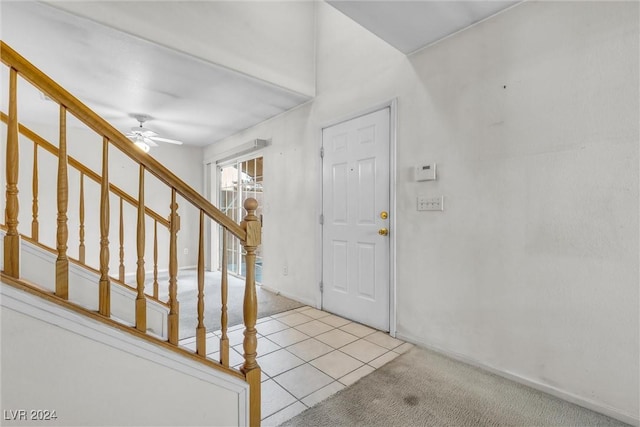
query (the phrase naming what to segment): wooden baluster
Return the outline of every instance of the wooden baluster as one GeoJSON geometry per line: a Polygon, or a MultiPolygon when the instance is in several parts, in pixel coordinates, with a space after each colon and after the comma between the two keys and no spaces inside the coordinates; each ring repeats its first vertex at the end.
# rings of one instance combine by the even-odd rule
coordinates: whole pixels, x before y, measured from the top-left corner
{"type": "Polygon", "coordinates": [[[20,237],[17,229],[18,223],[19,202],[18,197],[19,155],[17,105],[17,71],[11,67],[10,72],[9,103],[9,111],[7,127],[6,166],[6,191],[5,222],[7,226],[7,232],[4,238],[4,273],[11,277],[19,278],[20,256],[20,237]]]}
{"type": "Polygon", "coordinates": [[[33,147],[33,164],[32,187],[32,213],[31,236],[34,241],[39,241],[39,234],[38,211],[38,194],[39,190],[38,175],[38,145],[34,140],[33,147]]]}
{"type": "Polygon", "coordinates": [[[144,293],[145,281],[144,259],[145,249],[145,217],[144,194],[144,173],[145,169],[143,165],[140,165],[139,178],[138,214],[137,219],[137,272],[136,276],[137,282],[136,313],[136,328],[140,331],[146,332],[146,297],[144,293]]]}
{"type": "Polygon", "coordinates": [[[123,201],[122,197],[120,198],[119,213],[120,220],[119,227],[119,281],[124,283],[125,279],[124,253],[124,230],[123,207],[123,201]]]}
{"type": "Polygon", "coordinates": [[[206,357],[206,329],[204,323],[204,211],[200,209],[199,243],[198,253],[197,275],[198,293],[198,303],[197,307],[198,323],[196,330],[196,344],[197,354],[203,357],[206,357]]]}
{"type": "Polygon", "coordinates": [[[176,202],[176,190],[172,189],[171,197],[170,216],[170,237],[169,260],[169,304],[168,327],[169,342],[177,346],[179,337],[178,321],[179,305],[177,299],[177,233],[179,230],[179,217],[177,213],[178,205],[176,202]]]}
{"type": "Polygon", "coordinates": [[[222,306],[221,313],[221,328],[220,351],[220,361],[225,367],[229,367],[229,340],[227,335],[228,319],[227,307],[228,289],[228,275],[227,266],[228,262],[227,257],[227,231],[223,226],[222,231],[222,253],[221,292],[221,302],[222,306]]]}
{"type": "Polygon", "coordinates": [[[85,245],[84,241],[85,237],[85,229],[84,222],[85,218],[84,197],[84,175],[82,172],[80,175],[80,189],[79,212],[79,260],[81,263],[85,263],[85,245]]]}
{"type": "Polygon", "coordinates": [[[154,220],[154,250],[153,254],[154,258],[153,275],[153,297],[158,299],[159,295],[158,272],[158,249],[157,226],[157,220],[154,220]]]}
{"type": "Polygon", "coordinates": [[[57,222],[57,246],[56,275],[56,295],[64,299],[68,299],[68,273],[69,261],[67,255],[68,227],[67,225],[68,191],[68,185],[66,127],[66,108],[60,105],[60,135],[58,159],[57,194],[57,205],[58,209],[57,222]]]}
{"type": "Polygon", "coordinates": [[[243,345],[245,361],[241,369],[250,387],[250,398],[249,409],[251,426],[260,426],[260,399],[261,369],[256,361],[257,351],[257,341],[255,325],[257,318],[257,301],[255,285],[255,268],[256,250],[261,242],[261,225],[255,213],[259,203],[253,198],[247,198],[244,203],[244,207],[247,212],[242,225],[246,232],[246,238],[244,242],[246,266],[246,278],[243,311],[245,328],[243,345]]]}
{"type": "Polygon", "coordinates": [[[100,210],[100,269],[99,292],[99,313],[104,316],[110,317],[110,281],[108,272],[109,270],[109,231],[110,221],[109,198],[108,159],[108,152],[109,142],[107,138],[103,138],[102,168],[101,187],[100,210]]]}

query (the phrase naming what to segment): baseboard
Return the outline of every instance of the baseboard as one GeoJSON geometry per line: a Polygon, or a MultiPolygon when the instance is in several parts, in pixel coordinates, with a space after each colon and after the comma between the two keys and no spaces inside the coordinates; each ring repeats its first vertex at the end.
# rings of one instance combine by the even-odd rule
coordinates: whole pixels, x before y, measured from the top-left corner
{"type": "Polygon", "coordinates": [[[301,303],[312,307],[317,308],[315,302],[315,301],[307,299],[308,298],[303,298],[297,295],[294,295],[274,289],[266,285],[262,284],[261,287],[264,289],[277,295],[281,295],[287,298],[297,301],[301,303]]]}
{"type": "Polygon", "coordinates": [[[397,338],[436,352],[453,359],[474,366],[518,383],[522,384],[593,411],[605,415],[636,427],[640,426],[640,420],[638,417],[622,412],[617,409],[551,386],[526,378],[516,374],[493,367],[463,354],[453,352],[423,341],[410,335],[397,333],[397,338]]]}

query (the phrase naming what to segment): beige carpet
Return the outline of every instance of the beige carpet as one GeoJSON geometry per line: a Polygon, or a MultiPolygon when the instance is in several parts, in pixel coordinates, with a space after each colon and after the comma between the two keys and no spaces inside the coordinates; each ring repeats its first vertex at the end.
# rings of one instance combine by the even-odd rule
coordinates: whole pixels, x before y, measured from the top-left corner
{"type": "Polygon", "coordinates": [[[434,352],[416,347],[351,386],[284,423],[284,426],[512,426],[625,426],[626,424],[463,363],[448,358],[434,352]]]}

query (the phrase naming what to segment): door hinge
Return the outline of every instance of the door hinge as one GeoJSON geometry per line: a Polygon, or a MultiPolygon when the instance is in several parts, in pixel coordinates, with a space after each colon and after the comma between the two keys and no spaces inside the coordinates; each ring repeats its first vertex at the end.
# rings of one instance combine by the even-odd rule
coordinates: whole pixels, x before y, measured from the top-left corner
{"type": "Polygon", "coordinates": [[[324,215],[322,214],[320,214],[319,221],[319,222],[322,226],[324,223],[324,215]]]}
{"type": "Polygon", "coordinates": [[[320,281],[319,286],[321,292],[323,292],[323,287],[324,289],[323,283],[324,282],[320,281]]]}
{"type": "Polygon", "coordinates": [[[321,147],[320,152],[320,157],[323,158],[324,156],[324,147],[321,147]]]}

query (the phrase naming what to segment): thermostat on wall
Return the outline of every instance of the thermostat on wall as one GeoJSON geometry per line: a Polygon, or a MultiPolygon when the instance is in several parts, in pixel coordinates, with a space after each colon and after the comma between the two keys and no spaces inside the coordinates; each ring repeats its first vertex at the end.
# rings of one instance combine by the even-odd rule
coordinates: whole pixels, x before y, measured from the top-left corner
{"type": "Polygon", "coordinates": [[[414,175],[415,181],[425,181],[436,180],[436,163],[430,163],[432,164],[419,165],[415,167],[414,171],[414,175]]]}

